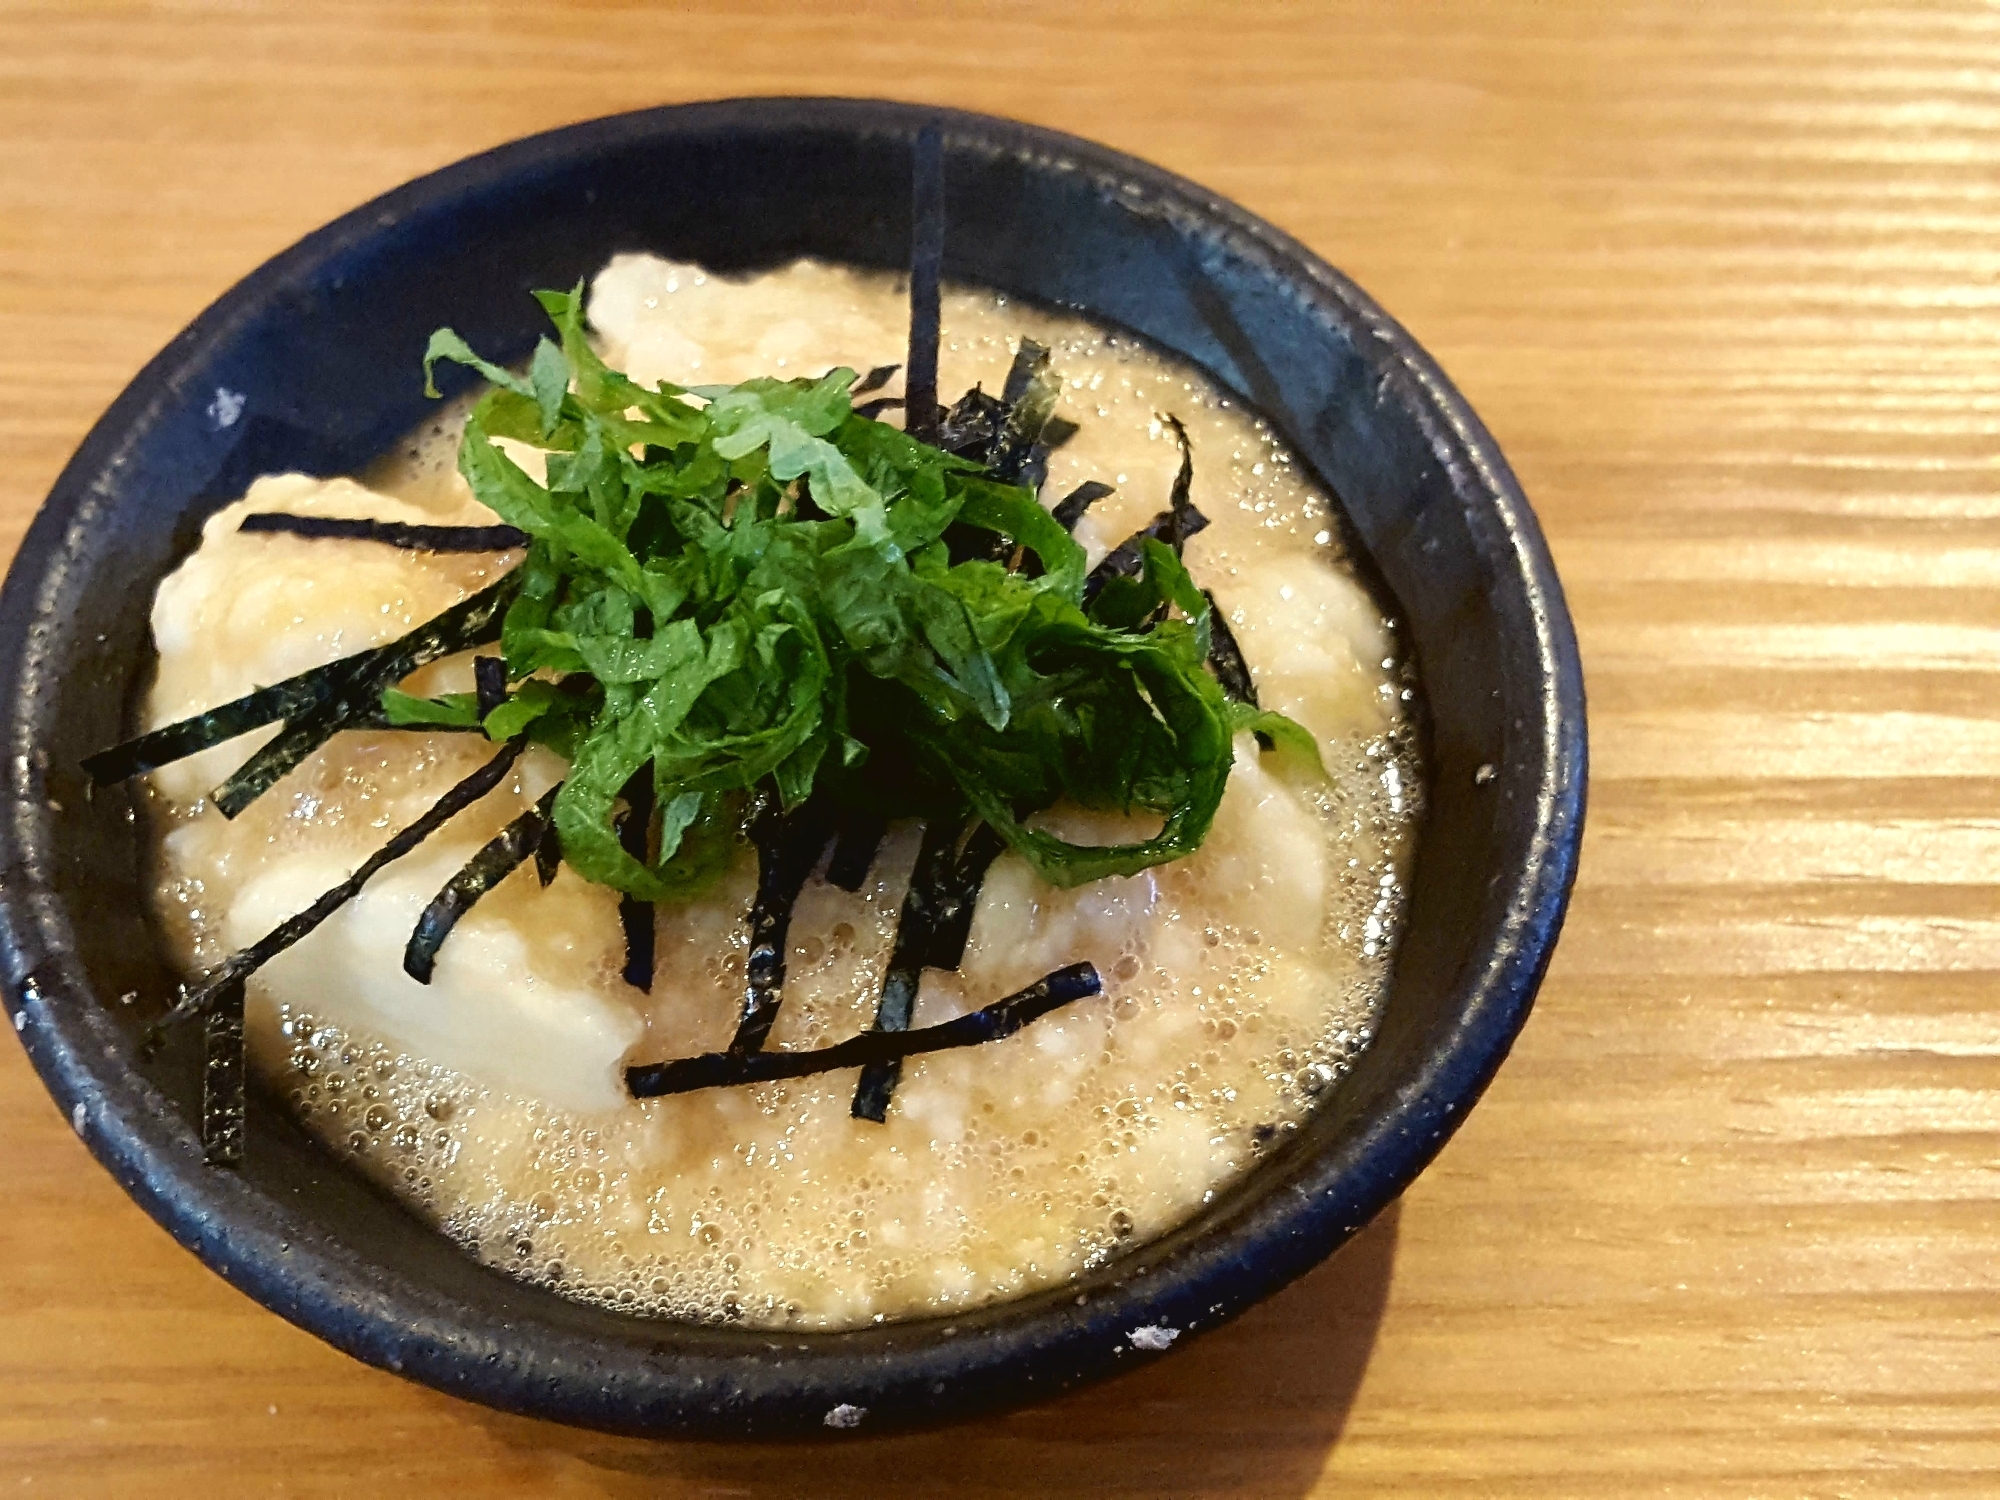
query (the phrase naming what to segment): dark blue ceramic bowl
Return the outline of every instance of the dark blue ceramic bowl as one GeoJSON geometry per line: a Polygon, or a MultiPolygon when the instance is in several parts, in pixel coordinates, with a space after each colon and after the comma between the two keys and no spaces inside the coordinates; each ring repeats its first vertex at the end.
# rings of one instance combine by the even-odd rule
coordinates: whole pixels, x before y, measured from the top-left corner
{"type": "Polygon", "coordinates": [[[1578,855],[1585,776],[1584,700],[1571,624],[1536,522],[1494,442],[1431,360],[1353,284],[1282,233],[1186,181],[1100,147],[1008,121],[858,100],[750,100],[661,109],[581,125],[501,148],[401,188],[308,237],[232,289],[149,364],[90,433],[34,522],[0,596],[0,678],[7,801],[0,823],[0,951],[8,1006],[34,1065],[94,1153],[144,1208],[209,1265],[256,1300],[361,1359],[496,1407],[630,1433],[736,1436],[823,1432],[834,1407],[865,1408],[858,1433],[939,1421],[1033,1400],[1150,1358],[1127,1335],[1145,1324],[1196,1332],[1218,1325],[1322,1260],[1413,1180],[1477,1099],[1523,1023],[1556,939],[1578,855]],[[906,256],[912,136],[932,118],[946,130],[950,275],[1086,311],[1189,358],[1266,415],[1338,496],[1413,642],[1429,704],[1431,779],[1408,921],[1380,1034],[1304,1130],[1184,1228],[1065,1287],[943,1321],[787,1336],[640,1321],[577,1305],[483,1268],[328,1159],[268,1102],[254,1105],[244,1171],[204,1169],[194,1130],[196,1066],[187,1050],[141,1063],[134,1040],[152,1005],[120,1006],[122,992],[163,998],[173,984],[146,916],[142,839],[126,794],[87,793],[77,762],[120,736],[149,667],[147,616],[154,583],[193,545],[201,520],[267,470],[354,471],[424,417],[416,357],[432,327],[450,322],[483,351],[525,355],[540,319],[529,289],[573,283],[619,250],[650,249],[734,269],[806,254],[889,268],[906,256]]]}

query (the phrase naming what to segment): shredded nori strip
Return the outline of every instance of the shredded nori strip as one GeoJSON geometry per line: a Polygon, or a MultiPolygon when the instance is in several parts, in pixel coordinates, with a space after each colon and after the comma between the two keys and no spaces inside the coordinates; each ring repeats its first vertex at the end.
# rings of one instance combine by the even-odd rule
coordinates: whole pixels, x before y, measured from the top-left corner
{"type": "Polygon", "coordinates": [[[450,819],[488,794],[505,778],[527,742],[518,736],[476,771],[449,789],[422,815],[390,839],[345,880],[250,946],[229,956],[194,985],[183,987],[183,994],[170,1011],[149,1028],[148,1046],[156,1045],[159,1036],[167,1027],[212,1011],[234,986],[240,986],[251,974],[310,933],[359,892],[369,879],[390,863],[409,853],[450,819]]]}
{"type": "Polygon", "coordinates": [[[903,397],[882,397],[853,407],[854,414],[872,420],[879,419],[883,412],[906,405],[903,397]]]}
{"type": "Polygon", "coordinates": [[[871,368],[849,391],[850,397],[867,394],[883,387],[902,367],[897,364],[888,364],[871,368]]]}
{"type": "MultiPolygon", "coordinates": [[[[655,973],[656,928],[653,903],[626,894],[621,896],[619,912],[627,955],[621,975],[627,984],[646,993],[651,991],[655,973]]],[[[648,860],[655,806],[653,764],[649,759],[629,780],[623,792],[629,808],[618,823],[619,840],[626,853],[643,863],[648,860]]]]}
{"type": "Polygon", "coordinates": [[[546,889],[555,879],[562,858],[560,836],[551,817],[546,823],[542,835],[535,848],[534,855],[537,875],[540,885],[546,889]]]}
{"type": "Polygon", "coordinates": [[[932,903],[932,933],[925,957],[925,966],[949,971],[958,968],[962,961],[981,885],[992,862],[1006,847],[1004,839],[983,820],[975,825],[939,886],[932,903]]]}
{"type": "MultiPolygon", "coordinates": [[[[956,969],[961,962],[979,891],[989,865],[1006,845],[984,820],[934,819],[927,824],[902,907],[874,1023],[877,1031],[902,1031],[909,1028],[923,968],[956,969]]],[[[854,1118],[882,1122],[900,1077],[901,1061],[887,1059],[864,1070],[850,1110],[854,1118]]]]}
{"type": "MultiPolygon", "coordinates": [[[[875,1032],[900,1032],[908,1030],[918,990],[935,931],[934,898],[950,879],[961,824],[956,819],[934,818],[926,823],[919,851],[901,907],[890,959],[884,977],[873,1024],[875,1032]]],[[[900,1062],[888,1060],[864,1070],[849,1111],[854,1118],[882,1122],[900,1073],[900,1062]]]]}
{"type": "Polygon", "coordinates": [[[1086,578],[1084,594],[1087,601],[1094,597],[1110,577],[1139,577],[1144,568],[1141,540],[1150,536],[1180,553],[1186,541],[1210,525],[1208,519],[1191,503],[1192,453],[1185,431],[1178,419],[1170,415],[1164,418],[1175,434],[1181,450],[1181,464],[1171,491],[1169,508],[1156,515],[1147,525],[1104,557],[1086,578]]]}
{"type": "Polygon", "coordinates": [[[780,812],[773,801],[753,822],[750,834],[759,856],[758,886],[750,914],[750,943],[746,966],[746,990],[738,1026],[728,1049],[732,1052],[755,1052],[763,1048],[781,1006],[789,925],[796,900],[833,834],[833,819],[823,804],[810,801],[786,815],[780,812]]]}
{"type": "Polygon", "coordinates": [[[1072,532],[1092,503],[1115,493],[1114,487],[1096,480],[1088,480],[1079,485],[1052,508],[1051,515],[1065,529],[1072,532]]]}
{"type": "Polygon", "coordinates": [[[217,1167],[238,1167],[243,1159],[246,1111],[244,1020],[245,994],[240,980],[219,997],[204,1019],[203,1052],[203,1089],[200,1134],[205,1164],[217,1167]]]}
{"type": "Polygon", "coordinates": [[[530,539],[526,533],[508,525],[454,526],[413,524],[358,518],[337,518],[274,513],[255,513],[243,518],[238,530],[248,533],[286,534],[313,539],[358,540],[374,542],[404,549],[433,552],[497,552],[526,546],[530,539]]]}
{"type": "Polygon", "coordinates": [[[1228,696],[1254,707],[1259,703],[1250,670],[1225,616],[1211,591],[1203,590],[1204,596],[1208,600],[1211,641],[1208,662],[1218,682],[1228,696]]]}
{"type": "Polygon", "coordinates": [[[937,369],[941,319],[940,284],[944,251],[945,209],[942,137],[938,124],[925,125],[918,133],[913,146],[912,219],[909,346],[905,372],[906,430],[921,442],[935,442],[938,430],[937,369]]]}
{"type": "Polygon", "coordinates": [[[520,584],[518,569],[393,642],[344,658],[328,692],[315,705],[287,719],[284,730],[257,752],[211,795],[224,817],[233,818],[340,729],[370,725],[379,717],[382,693],[431,660],[497,639],[504,611],[520,584]]]}
{"type": "Polygon", "coordinates": [[[1024,336],[1018,345],[1003,385],[1001,403],[1012,409],[1026,398],[1032,385],[1047,371],[1050,360],[1050,350],[1032,338],[1024,336]]]}
{"type": "MultiPolygon", "coordinates": [[[[1030,338],[1021,339],[1000,398],[992,397],[975,385],[945,415],[938,441],[948,452],[981,464],[990,478],[1005,484],[1021,484],[1038,491],[1044,477],[1046,453],[1039,440],[1061,388],[1050,368],[1050,350],[1030,338]]],[[[1040,574],[1040,559],[1019,546],[1017,539],[956,521],[944,533],[951,561],[985,560],[1003,563],[1033,576],[1040,574]]]]}
{"type": "Polygon", "coordinates": [[[1079,424],[1058,416],[1051,416],[1042,428],[1041,445],[1045,450],[1052,452],[1060,448],[1073,438],[1080,430],[1079,424]]]}
{"type": "Polygon", "coordinates": [[[203,713],[131,739],[84,759],[82,767],[96,785],[108,785],[150,771],[213,747],[248,731],[304,711],[327,699],[335,690],[354,658],[342,658],[267,687],[203,713]]]}
{"type": "Polygon", "coordinates": [[[420,916],[407,943],[403,961],[404,972],[420,983],[431,983],[438,951],[465,912],[491,889],[538,850],[552,821],[551,812],[560,785],[549,790],[532,808],[516,817],[454,874],[420,916]]]}
{"type": "Polygon", "coordinates": [[[943,416],[936,439],[936,445],[958,457],[970,459],[984,465],[1005,419],[1005,407],[1001,401],[976,385],[961,397],[943,416]]]}
{"type": "Polygon", "coordinates": [[[1193,507],[1191,500],[1193,469],[1191,444],[1183,424],[1173,414],[1165,414],[1164,420],[1174,434],[1180,452],[1181,460],[1170,494],[1169,510],[1166,514],[1171,518],[1168,535],[1161,538],[1178,554],[1187,540],[1209,524],[1208,519],[1193,507]]]}
{"type": "MultiPolygon", "coordinates": [[[[803,1052],[764,1051],[782,999],[789,920],[804,884],[833,839],[827,879],[852,892],[865,881],[887,826],[879,816],[835,812],[817,800],[784,815],[771,803],[751,826],[760,864],[743,1009],[728,1051],[627,1069],[628,1089],[640,1098],[861,1067],[851,1113],[882,1121],[907,1057],[1004,1038],[1059,1006],[1102,990],[1093,965],[1074,963],[995,1003],[941,1025],[909,1030],[922,969],[959,967],[984,874],[1006,843],[983,819],[933,818],[925,829],[872,1029],[837,1045],[803,1052]]],[[[341,728],[386,726],[381,695],[428,660],[492,640],[520,579],[514,573],[393,643],[350,656],[93,756],[84,767],[99,784],[137,775],[276,721],[283,729],[212,795],[231,818],[341,728]]],[[[1047,347],[1023,338],[999,399],[973,388],[946,414],[936,396],[945,219],[941,130],[933,123],[914,142],[910,337],[905,398],[883,397],[853,408],[867,418],[905,404],[910,435],[983,463],[992,479],[1041,489],[1049,451],[1075,436],[1077,425],[1052,416],[1059,391],[1047,347]]],[[[518,736],[370,857],[347,880],[201,978],[146,1035],[147,1051],[167,1026],[196,1015],[205,1017],[202,1142],[207,1162],[232,1167],[242,1160],[245,1110],[243,1016],[245,979],[324,922],[378,872],[500,783],[527,743],[518,736]]],[[[545,887],[562,857],[552,813],[558,786],[484,845],[426,906],[405,948],[405,972],[429,984],[441,944],[473,903],[532,856],[545,887]]],[[[264,513],[243,520],[242,531],[373,542],[424,551],[498,551],[527,545],[529,537],[512,526],[452,527],[264,513]]],[[[1179,548],[1208,522],[1190,503],[1192,457],[1181,423],[1169,416],[1183,455],[1170,506],[1143,531],[1179,548]]],[[[649,991],[655,964],[653,906],[628,896],[621,901],[628,983],[649,991]]],[[[628,782],[617,835],[628,854],[647,859],[656,815],[650,762],[628,782]]],[[[1242,656],[1211,598],[1215,671],[1233,695],[1256,702],[1242,656]]],[[[505,661],[483,656],[474,662],[477,707],[482,720],[506,699],[505,661]]],[[[1136,536],[1092,570],[1086,598],[1111,574],[1137,574],[1142,565],[1136,536]]],[[[1094,481],[1078,486],[1052,513],[1067,530],[1112,487],[1094,481]]],[[[1035,565],[1014,540],[996,536],[983,545],[1011,566],[1035,565]]],[[[871,368],[849,395],[879,391],[900,367],[871,368]]]]}
{"type": "Polygon", "coordinates": [[[367,704],[338,700],[287,722],[279,732],[210,794],[225,818],[232,818],[309,756],[344,725],[373,718],[367,704]]]}
{"type": "Polygon", "coordinates": [[[887,820],[875,814],[852,810],[843,815],[836,831],[836,839],[826,875],[828,882],[849,893],[858,892],[867,877],[887,828],[887,820]]]}
{"type": "Polygon", "coordinates": [[[507,697],[507,672],[504,659],[498,657],[482,656],[474,659],[474,668],[477,710],[482,720],[500,706],[507,697]]]}
{"type": "MultiPolygon", "coordinates": [[[[1211,591],[1203,590],[1209,609],[1210,645],[1208,665],[1227,696],[1253,707],[1259,706],[1253,677],[1226,617],[1211,591]]],[[[1266,751],[1274,749],[1274,741],[1264,730],[1253,732],[1260,748],[1266,751]]]]}
{"type": "Polygon", "coordinates": [[[898,1032],[868,1031],[829,1047],[798,1051],[720,1052],[626,1069],[627,1088],[635,1098],[651,1098],[709,1088],[768,1082],[861,1066],[870,1068],[901,1065],[903,1058],[1003,1039],[1050,1012],[1083,997],[1101,993],[1101,978],[1091,963],[1081,962],[1056,970],[1023,989],[981,1009],[937,1025],[898,1032]]]}
{"type": "Polygon", "coordinates": [[[1054,408],[1061,387],[1050,369],[1050,350],[1030,338],[1021,339],[1001,396],[1004,413],[986,461],[988,474],[997,481],[1010,484],[1021,482],[1031,461],[1035,459],[1041,434],[1054,408]]]}

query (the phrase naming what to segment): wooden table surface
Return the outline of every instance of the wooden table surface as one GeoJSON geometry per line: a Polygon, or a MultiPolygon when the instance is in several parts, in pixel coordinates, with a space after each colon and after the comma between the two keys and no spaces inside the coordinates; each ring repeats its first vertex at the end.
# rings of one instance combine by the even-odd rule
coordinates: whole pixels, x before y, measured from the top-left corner
{"type": "Polygon", "coordinates": [[[1633,0],[1497,3],[864,4],[34,5],[0,3],[0,543],[8,552],[75,443],[145,359],[238,276],[328,218],[416,174],[513,136],[615,109],[734,93],[884,93],[1013,114],[1109,142],[1190,175],[1283,225],[1357,277],[1436,354],[1498,435],[1546,526],[1584,644],[1594,756],[1589,838],[1568,929],[1528,1030],[1485,1101],[1405,1199],[1330,1264],[1234,1325],[1124,1380],[976,1428],[843,1447],[775,1450],[622,1441],[485,1412],[351,1362],[233,1292],[170,1242],[90,1160],[13,1047],[0,1052],[0,1494],[624,1496],[1873,1496],[2000,1492],[2000,518],[2000,13],[1984,6],[1633,0]]]}

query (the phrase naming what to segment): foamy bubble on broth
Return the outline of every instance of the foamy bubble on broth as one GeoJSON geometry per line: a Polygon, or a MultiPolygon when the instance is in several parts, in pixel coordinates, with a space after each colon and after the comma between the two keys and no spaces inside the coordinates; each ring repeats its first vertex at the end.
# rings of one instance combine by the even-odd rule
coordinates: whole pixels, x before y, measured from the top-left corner
{"type": "MultiPolygon", "coordinates": [[[[984,292],[947,295],[940,389],[997,388],[1022,333],[1049,343],[1065,383],[1058,411],[1080,429],[1050,460],[1046,501],[1095,476],[1120,486],[1077,530],[1094,560],[1162,508],[1180,456],[1160,414],[1180,416],[1195,448],[1195,501],[1215,523],[1188,545],[1189,565],[1242,635],[1266,703],[1291,712],[1322,738],[1331,779],[1320,786],[1262,760],[1246,737],[1217,832],[1194,859],[1076,892],[1048,891],[1010,854],[993,866],[961,971],[925,974],[917,1025],[975,1008],[1060,964],[1089,957],[1105,976],[1105,994],[1058,1010],[1009,1040],[910,1062],[885,1126],[850,1119],[854,1072],[663,1099],[595,1113],[564,1111],[421,1058],[387,1038],[251,992],[252,1063],[316,1136],[484,1262],[577,1299],[648,1316],[763,1326],[837,1327],[960,1309],[1059,1282],[1174,1227],[1293,1131],[1369,1040],[1400,921],[1419,768],[1405,706],[1411,682],[1380,619],[1353,620],[1354,595],[1313,592],[1343,565],[1331,508],[1261,421],[1140,342],[984,292]],[[1329,627],[1331,667],[1251,652],[1259,628],[1295,604],[1329,627]]],[[[747,285],[621,262],[631,318],[671,312],[672,328],[606,327],[607,357],[700,358],[699,369],[634,369],[642,378],[739,379],[771,327],[785,332],[787,372],[899,360],[903,293],[889,279],[804,263],[747,285]],[[812,309],[835,331],[816,345],[812,309]]],[[[794,913],[775,1048],[828,1045],[869,1026],[918,830],[895,828],[861,893],[811,882],[794,913]]],[[[589,982],[644,1013],[646,1035],[630,1062],[723,1046],[741,996],[753,862],[747,854],[711,898],[659,913],[660,980],[648,1000],[604,972],[589,982]]],[[[443,510],[464,504],[453,463],[463,406],[441,414],[367,477],[376,489],[443,510]]],[[[160,899],[189,953],[212,950],[224,894],[206,869],[175,868],[167,852],[160,899]]],[[[310,778],[326,808],[291,812],[289,824],[342,816],[342,791],[381,772],[341,762],[343,735],[310,778]]]]}

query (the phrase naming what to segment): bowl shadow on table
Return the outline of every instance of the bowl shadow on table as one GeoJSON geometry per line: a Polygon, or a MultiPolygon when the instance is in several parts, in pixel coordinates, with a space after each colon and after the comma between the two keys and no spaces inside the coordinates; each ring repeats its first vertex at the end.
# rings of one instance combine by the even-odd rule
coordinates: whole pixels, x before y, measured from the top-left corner
{"type": "Polygon", "coordinates": [[[461,1406],[502,1447],[595,1471],[606,1496],[688,1494],[768,1500],[872,1500],[900,1494],[1256,1497],[1289,1500],[1311,1494],[1343,1429],[1370,1357],[1391,1284],[1400,1205],[1393,1204],[1327,1263],[1223,1329],[1123,1377],[1003,1417],[873,1441],[779,1445],[672,1443],[613,1437],[461,1406]]]}

